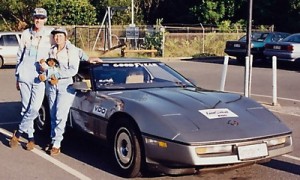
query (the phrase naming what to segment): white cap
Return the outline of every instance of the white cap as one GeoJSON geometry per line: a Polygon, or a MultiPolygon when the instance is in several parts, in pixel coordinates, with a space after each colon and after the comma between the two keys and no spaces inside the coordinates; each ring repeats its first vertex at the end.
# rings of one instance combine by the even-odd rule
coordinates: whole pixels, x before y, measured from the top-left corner
{"type": "Polygon", "coordinates": [[[43,8],[35,8],[33,15],[34,16],[44,16],[42,17],[47,18],[47,11],[43,8]]]}
{"type": "Polygon", "coordinates": [[[67,30],[65,28],[59,27],[57,28],[56,28],[50,32],[52,33],[50,34],[54,35],[58,33],[64,33],[66,37],[67,35],[67,30]]]}

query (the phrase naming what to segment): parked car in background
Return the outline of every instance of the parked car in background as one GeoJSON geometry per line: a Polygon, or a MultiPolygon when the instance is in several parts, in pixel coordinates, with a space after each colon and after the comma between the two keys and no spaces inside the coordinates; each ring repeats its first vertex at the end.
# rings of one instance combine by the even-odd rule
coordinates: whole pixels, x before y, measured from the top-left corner
{"type": "Polygon", "coordinates": [[[21,35],[21,33],[19,32],[0,32],[0,68],[1,68],[5,65],[16,65],[17,51],[18,51],[21,35]]]}
{"type": "MultiPolygon", "coordinates": [[[[277,42],[283,39],[289,35],[291,35],[289,33],[279,32],[254,32],[252,33],[251,46],[251,54],[253,55],[253,59],[259,59],[264,58],[264,54],[263,53],[265,46],[266,43],[271,42],[277,42]]],[[[226,46],[224,52],[230,56],[234,56],[240,63],[244,63],[247,50],[246,35],[245,35],[237,41],[228,41],[226,42],[226,46]]]]}
{"type": "Polygon", "coordinates": [[[282,40],[282,41],[274,43],[267,43],[265,46],[264,54],[267,60],[269,60],[273,57],[271,56],[276,56],[278,61],[295,61],[300,60],[300,33],[296,33],[289,36],[282,40]]]}
{"type": "MultiPolygon", "coordinates": [[[[74,87],[77,91],[69,116],[69,126],[104,140],[109,147],[118,172],[125,177],[136,177],[146,170],[153,170],[172,175],[191,173],[195,173],[203,167],[213,167],[222,165],[230,167],[227,165],[255,163],[288,153],[292,151],[292,132],[284,123],[265,107],[251,99],[238,94],[206,90],[197,87],[187,79],[165,64],[156,60],[148,59],[118,58],[102,58],[103,62],[99,64],[81,63],[79,72],[75,77],[74,87]]],[[[46,100],[39,116],[35,121],[36,130],[45,130],[50,121],[47,111],[46,100]]]]}

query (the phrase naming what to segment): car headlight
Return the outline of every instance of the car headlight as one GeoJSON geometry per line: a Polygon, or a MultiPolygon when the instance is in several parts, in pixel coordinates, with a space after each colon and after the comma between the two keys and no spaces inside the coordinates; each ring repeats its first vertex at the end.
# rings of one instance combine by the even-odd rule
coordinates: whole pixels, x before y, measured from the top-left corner
{"type": "Polygon", "coordinates": [[[197,147],[195,150],[197,155],[202,155],[216,153],[231,153],[233,148],[232,149],[232,145],[218,145],[216,146],[209,146],[197,147]]]}
{"type": "Polygon", "coordinates": [[[266,142],[268,146],[274,146],[284,144],[288,141],[289,137],[279,137],[277,138],[271,139],[264,141],[266,142]]]}
{"type": "Polygon", "coordinates": [[[147,138],[145,138],[145,142],[148,144],[156,145],[162,148],[167,148],[168,146],[166,142],[153,139],[147,138]]]}

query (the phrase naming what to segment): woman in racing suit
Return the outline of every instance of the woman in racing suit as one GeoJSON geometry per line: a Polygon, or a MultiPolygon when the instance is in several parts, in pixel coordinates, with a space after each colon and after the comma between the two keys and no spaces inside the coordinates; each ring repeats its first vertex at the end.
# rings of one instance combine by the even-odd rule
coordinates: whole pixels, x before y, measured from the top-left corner
{"type": "Polygon", "coordinates": [[[50,58],[54,58],[58,60],[60,68],[55,78],[58,78],[58,84],[50,84],[46,85],[46,92],[48,96],[50,112],[51,122],[51,137],[52,141],[50,147],[49,155],[58,155],[60,152],[61,143],[65,129],[66,124],[68,117],[69,111],[75,97],[75,89],[72,88],[73,79],[72,77],[76,75],[78,71],[80,59],[80,54],[79,48],[76,47],[67,40],[67,31],[63,28],[56,28],[50,33],[54,36],[55,45],[50,49],[49,56],[50,58]]]}

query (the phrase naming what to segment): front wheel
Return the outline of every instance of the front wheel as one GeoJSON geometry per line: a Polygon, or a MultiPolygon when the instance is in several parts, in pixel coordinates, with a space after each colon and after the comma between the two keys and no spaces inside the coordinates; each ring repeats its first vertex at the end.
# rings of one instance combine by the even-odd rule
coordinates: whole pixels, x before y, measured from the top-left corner
{"type": "Polygon", "coordinates": [[[46,135],[48,137],[50,134],[50,118],[48,105],[45,100],[39,110],[39,114],[38,117],[34,120],[34,124],[35,130],[39,133],[46,135]]]}
{"type": "Polygon", "coordinates": [[[1,56],[0,58],[0,69],[3,68],[4,62],[3,58],[1,56]]]}
{"type": "Polygon", "coordinates": [[[130,178],[136,177],[141,175],[142,160],[141,143],[140,143],[137,130],[135,129],[129,121],[125,121],[125,122],[118,124],[114,129],[112,146],[114,154],[113,153],[116,166],[118,168],[118,172],[120,172],[121,176],[125,177],[130,178]]]}

